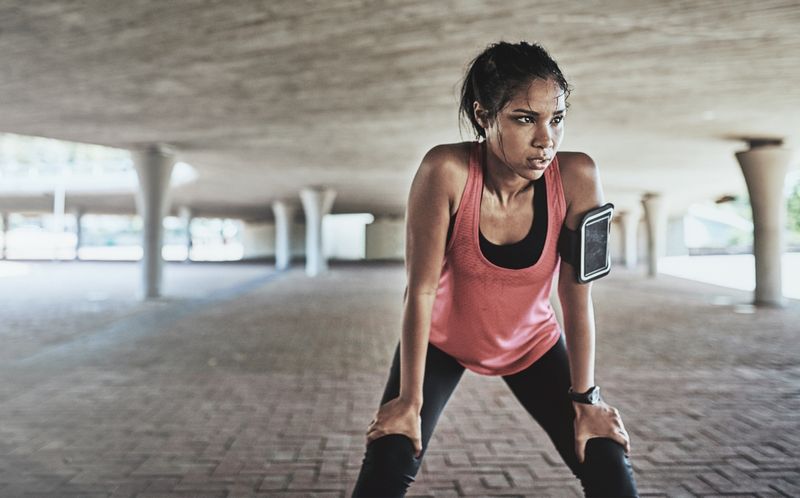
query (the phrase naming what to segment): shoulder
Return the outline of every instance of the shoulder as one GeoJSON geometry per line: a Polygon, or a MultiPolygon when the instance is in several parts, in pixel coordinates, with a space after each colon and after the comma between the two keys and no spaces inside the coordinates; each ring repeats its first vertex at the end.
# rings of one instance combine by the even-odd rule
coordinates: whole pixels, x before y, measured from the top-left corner
{"type": "Polygon", "coordinates": [[[425,154],[420,165],[418,174],[421,178],[435,183],[440,188],[445,190],[450,202],[452,214],[458,208],[457,203],[466,184],[468,175],[470,154],[475,142],[459,142],[461,143],[443,144],[434,146],[425,154]]]}
{"type": "Polygon", "coordinates": [[[581,152],[558,152],[559,169],[561,174],[563,191],[567,207],[567,223],[570,227],[574,226],[578,217],[583,213],[595,207],[603,204],[603,195],[598,166],[589,154],[581,152]]]}
{"type": "Polygon", "coordinates": [[[592,181],[599,176],[598,168],[592,157],[583,152],[574,152],[566,151],[557,153],[560,172],[563,180],[574,182],[579,182],[592,181]]]}
{"type": "Polygon", "coordinates": [[[425,155],[422,161],[421,168],[431,169],[433,173],[443,175],[456,173],[460,170],[466,170],[469,162],[469,156],[473,142],[460,142],[462,143],[443,144],[437,145],[431,148],[425,155]]]}

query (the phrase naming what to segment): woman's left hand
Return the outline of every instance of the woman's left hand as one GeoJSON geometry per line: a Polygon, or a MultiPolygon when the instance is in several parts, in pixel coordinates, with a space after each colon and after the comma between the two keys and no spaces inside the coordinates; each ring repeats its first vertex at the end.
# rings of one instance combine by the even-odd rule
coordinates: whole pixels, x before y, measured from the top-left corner
{"type": "Polygon", "coordinates": [[[583,463],[585,458],[585,448],[587,440],[597,437],[605,437],[616,441],[624,447],[626,454],[630,454],[630,442],[618,410],[608,405],[603,400],[599,404],[593,405],[573,402],[576,414],[574,422],[575,436],[575,449],[579,463],[583,463]]]}

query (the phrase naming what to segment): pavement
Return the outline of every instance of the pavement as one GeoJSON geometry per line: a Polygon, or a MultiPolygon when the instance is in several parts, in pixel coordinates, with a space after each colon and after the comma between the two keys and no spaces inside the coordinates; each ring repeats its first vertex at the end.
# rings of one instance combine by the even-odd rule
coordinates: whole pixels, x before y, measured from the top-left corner
{"type": "MultiPolygon", "coordinates": [[[[163,299],[141,302],[136,297],[140,269],[133,263],[68,262],[0,263],[0,497],[348,497],[363,457],[365,428],[378,404],[400,328],[405,275],[401,263],[335,264],[328,273],[311,280],[298,267],[282,273],[265,264],[166,264],[163,299]]],[[[616,269],[593,289],[598,333],[596,378],[608,402],[620,410],[632,440],[632,459],[641,496],[727,496],[800,497],[800,301],[790,301],[783,309],[756,309],[749,305],[750,293],[664,276],[651,281],[639,273],[616,269]]],[[[443,414],[409,496],[483,496],[580,497],[580,487],[543,432],[517,402],[500,378],[481,376],[467,371],[443,414]]]]}

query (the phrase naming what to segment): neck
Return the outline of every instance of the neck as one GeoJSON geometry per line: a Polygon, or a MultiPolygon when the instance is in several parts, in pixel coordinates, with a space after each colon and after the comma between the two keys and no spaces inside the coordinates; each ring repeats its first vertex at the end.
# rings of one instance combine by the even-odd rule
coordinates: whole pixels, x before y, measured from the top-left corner
{"type": "Polygon", "coordinates": [[[484,156],[485,174],[484,183],[486,187],[498,200],[501,205],[507,205],[518,196],[525,194],[531,190],[533,184],[532,181],[520,176],[513,171],[499,158],[490,151],[488,145],[484,143],[484,156]]]}

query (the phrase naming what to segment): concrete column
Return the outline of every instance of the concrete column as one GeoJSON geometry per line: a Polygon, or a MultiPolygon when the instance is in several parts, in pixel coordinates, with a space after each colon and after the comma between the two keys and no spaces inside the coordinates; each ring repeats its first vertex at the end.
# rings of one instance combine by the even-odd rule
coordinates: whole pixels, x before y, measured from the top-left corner
{"type": "Polygon", "coordinates": [[[641,214],[638,209],[624,210],[617,214],[617,218],[619,221],[622,232],[622,263],[628,269],[636,269],[638,262],[638,230],[641,214]]]}
{"type": "Polygon", "coordinates": [[[9,223],[9,216],[7,212],[2,212],[0,215],[0,219],[2,222],[2,231],[3,239],[2,250],[0,253],[0,259],[6,259],[7,257],[8,233],[9,223]]]}
{"type": "Polygon", "coordinates": [[[647,230],[648,262],[648,276],[652,277],[656,277],[658,270],[658,259],[663,256],[665,248],[666,230],[668,209],[666,201],[661,194],[649,192],[643,195],[641,202],[643,206],[647,230]]]}
{"type": "Polygon", "coordinates": [[[275,200],[272,204],[275,220],[275,265],[277,270],[284,270],[289,268],[291,263],[291,230],[292,222],[298,206],[290,205],[285,201],[279,200],[275,200]]]}
{"type": "Polygon", "coordinates": [[[170,177],[175,161],[173,152],[166,147],[154,145],[146,149],[135,151],[133,155],[134,163],[139,179],[139,189],[136,197],[137,209],[143,220],[143,249],[141,298],[155,298],[160,296],[163,264],[162,254],[163,238],[163,219],[167,212],[169,202],[168,195],[170,177]]]}
{"type": "Polygon", "coordinates": [[[80,208],[73,209],[73,215],[75,216],[76,224],[76,232],[75,255],[74,259],[79,261],[79,251],[82,245],[82,218],[85,213],[84,209],[80,208]]]}
{"type": "Polygon", "coordinates": [[[306,220],[306,272],[308,276],[315,276],[328,269],[327,260],[323,252],[322,233],[322,218],[330,212],[337,193],[331,189],[319,189],[305,188],[300,193],[306,220]]]}
{"type": "Polygon", "coordinates": [[[191,208],[187,206],[181,206],[179,210],[179,216],[183,224],[185,232],[186,251],[186,257],[183,262],[191,262],[191,252],[193,243],[191,231],[191,225],[193,217],[193,212],[191,208]]]}
{"type": "Polygon", "coordinates": [[[735,153],[741,167],[749,193],[754,225],[754,248],[756,283],[754,303],[758,305],[779,306],[783,305],[781,260],[784,250],[785,208],[785,200],[783,192],[785,178],[792,155],[792,151],[780,146],[780,142],[770,142],[766,143],[750,142],[750,150],[735,153]]]}
{"type": "Polygon", "coordinates": [[[66,190],[63,182],[60,182],[56,187],[54,191],[53,215],[51,227],[51,232],[54,236],[55,241],[52,247],[53,252],[52,259],[54,260],[58,260],[61,247],[61,236],[64,232],[65,225],[64,220],[65,216],[66,198],[66,190]]]}

